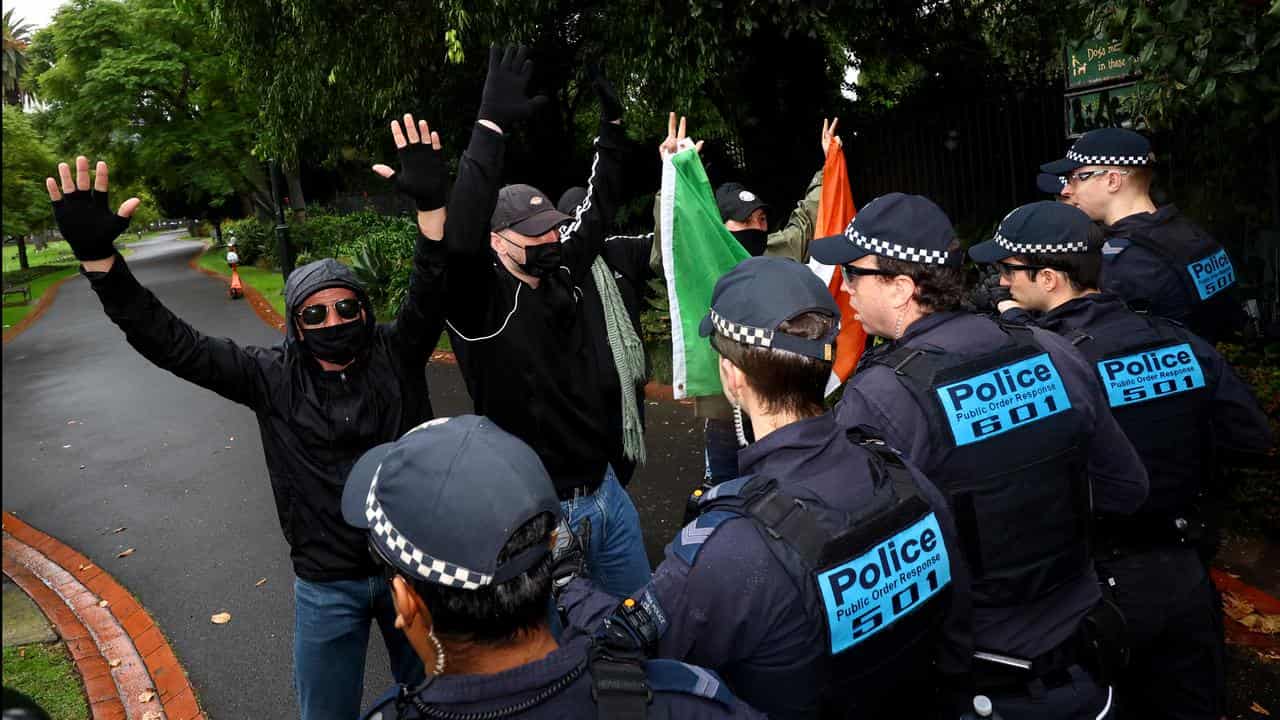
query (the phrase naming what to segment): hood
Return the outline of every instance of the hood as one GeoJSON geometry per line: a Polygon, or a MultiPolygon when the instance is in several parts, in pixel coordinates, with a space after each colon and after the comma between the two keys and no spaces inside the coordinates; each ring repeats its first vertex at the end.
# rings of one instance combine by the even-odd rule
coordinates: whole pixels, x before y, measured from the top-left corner
{"type": "Polygon", "coordinates": [[[301,306],[304,300],[317,291],[329,288],[340,287],[348,288],[355,292],[365,311],[366,324],[372,329],[376,322],[371,304],[364,287],[352,269],[335,259],[327,258],[309,263],[294,270],[288,277],[284,288],[286,313],[286,344],[300,349],[299,337],[294,316],[301,306]]]}
{"type": "Polygon", "coordinates": [[[1179,217],[1180,213],[1175,205],[1169,204],[1159,208],[1153,213],[1136,213],[1121,219],[1112,225],[1103,227],[1111,235],[1122,237],[1133,231],[1143,232],[1149,234],[1152,228],[1163,225],[1179,217]]]}

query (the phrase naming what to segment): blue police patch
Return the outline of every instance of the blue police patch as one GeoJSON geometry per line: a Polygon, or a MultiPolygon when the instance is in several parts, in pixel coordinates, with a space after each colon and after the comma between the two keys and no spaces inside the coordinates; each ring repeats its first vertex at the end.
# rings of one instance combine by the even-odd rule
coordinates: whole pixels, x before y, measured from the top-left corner
{"type": "Polygon", "coordinates": [[[828,622],[831,655],[838,654],[886,628],[921,605],[951,582],[949,558],[936,515],[931,512],[909,527],[873,546],[859,557],[819,573],[817,577],[828,622]]]}
{"type": "Polygon", "coordinates": [[[730,512],[719,510],[713,510],[702,515],[684,527],[673,541],[671,545],[673,553],[691,566],[695,563],[696,558],[702,546],[720,524],[739,515],[730,512]]]}
{"type": "Polygon", "coordinates": [[[1205,382],[1203,370],[1190,345],[1184,343],[1097,362],[1097,369],[1107,394],[1110,406],[1116,407],[1143,402],[1204,387],[1205,382]]]}
{"type": "Polygon", "coordinates": [[[957,446],[975,443],[1070,409],[1071,404],[1064,384],[1048,353],[1041,354],[936,388],[957,446]]]}
{"type": "Polygon", "coordinates": [[[1205,300],[1235,283],[1236,278],[1233,266],[1225,248],[1219,251],[1187,265],[1187,271],[1191,277],[1201,300],[1205,300]]]}

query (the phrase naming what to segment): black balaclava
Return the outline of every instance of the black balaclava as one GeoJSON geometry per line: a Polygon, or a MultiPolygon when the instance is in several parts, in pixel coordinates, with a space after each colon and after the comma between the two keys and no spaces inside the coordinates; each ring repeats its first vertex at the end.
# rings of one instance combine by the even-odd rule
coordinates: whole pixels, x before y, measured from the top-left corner
{"type": "Polygon", "coordinates": [[[758,229],[745,229],[730,232],[734,237],[747,251],[751,256],[756,257],[763,255],[767,245],[768,234],[767,231],[758,229]]]}

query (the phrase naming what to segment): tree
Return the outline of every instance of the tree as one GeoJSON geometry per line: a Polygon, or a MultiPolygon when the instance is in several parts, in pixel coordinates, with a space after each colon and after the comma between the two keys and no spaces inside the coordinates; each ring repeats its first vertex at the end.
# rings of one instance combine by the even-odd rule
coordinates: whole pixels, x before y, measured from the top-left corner
{"type": "Polygon", "coordinates": [[[30,40],[31,27],[22,19],[13,18],[13,8],[3,13],[3,85],[4,101],[5,105],[21,106],[28,95],[21,81],[28,69],[27,50],[30,40]]]}
{"type": "Polygon", "coordinates": [[[78,0],[59,11],[50,25],[37,33],[32,47],[40,97],[50,105],[42,120],[61,153],[79,152],[112,160],[113,180],[118,174],[123,185],[137,180],[154,190],[157,198],[170,200],[164,211],[200,209],[186,214],[199,215],[207,208],[225,206],[239,194],[248,192],[265,205],[270,194],[262,164],[249,153],[254,144],[253,110],[236,91],[229,65],[201,20],[178,10],[169,0],[78,0]]]}
{"type": "Polygon", "coordinates": [[[15,107],[5,104],[3,108],[3,231],[5,238],[17,238],[20,267],[28,270],[25,239],[34,232],[48,226],[52,218],[48,197],[43,181],[53,168],[53,155],[32,127],[29,117],[15,107]]]}

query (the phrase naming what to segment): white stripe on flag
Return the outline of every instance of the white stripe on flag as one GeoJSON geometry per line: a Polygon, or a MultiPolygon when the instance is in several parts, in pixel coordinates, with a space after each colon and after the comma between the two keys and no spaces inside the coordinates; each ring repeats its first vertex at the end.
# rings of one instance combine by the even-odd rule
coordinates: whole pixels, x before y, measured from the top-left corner
{"type": "Polygon", "coordinates": [[[687,370],[685,354],[684,329],[675,276],[676,264],[673,251],[674,227],[674,212],[676,173],[672,157],[664,154],[660,196],[660,218],[663,264],[665,278],[667,287],[672,340],[672,385],[675,399],[682,399],[686,397],[687,370]]]}

